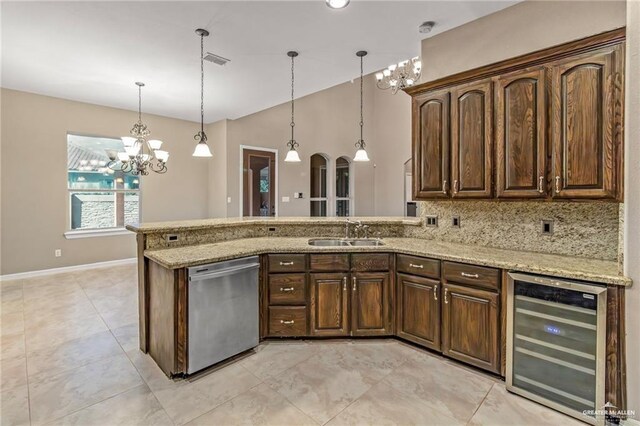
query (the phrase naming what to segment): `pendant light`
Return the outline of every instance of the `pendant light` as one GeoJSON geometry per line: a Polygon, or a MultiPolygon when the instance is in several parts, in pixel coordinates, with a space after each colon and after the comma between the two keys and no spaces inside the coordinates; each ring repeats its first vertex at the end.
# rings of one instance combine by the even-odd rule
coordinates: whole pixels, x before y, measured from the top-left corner
{"type": "Polygon", "coordinates": [[[300,145],[294,140],[294,129],[295,125],[294,118],[294,58],[298,56],[298,52],[294,51],[290,51],[286,53],[291,59],[291,121],[290,125],[291,129],[291,138],[287,144],[289,149],[285,158],[284,162],[302,162],[296,148],[300,145]]]}
{"type": "Polygon", "coordinates": [[[360,130],[360,138],[355,145],[357,149],[355,156],[353,161],[360,162],[366,162],[370,161],[367,153],[365,147],[366,145],[363,139],[363,128],[364,124],[363,119],[363,57],[367,55],[367,51],[359,51],[355,54],[360,58],[360,124],[359,122],[360,130]]]}
{"type": "Polygon", "coordinates": [[[207,137],[204,131],[204,50],[203,46],[205,37],[209,35],[208,31],[204,29],[196,29],[196,34],[200,35],[201,41],[201,130],[193,137],[198,142],[192,155],[195,157],[212,157],[212,154],[207,144],[207,137]]]}

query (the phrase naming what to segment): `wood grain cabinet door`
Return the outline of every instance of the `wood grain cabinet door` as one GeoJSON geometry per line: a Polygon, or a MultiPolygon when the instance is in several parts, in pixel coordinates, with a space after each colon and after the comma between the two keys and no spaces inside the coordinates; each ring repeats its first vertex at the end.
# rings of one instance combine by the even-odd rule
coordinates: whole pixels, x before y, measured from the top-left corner
{"type": "Polygon", "coordinates": [[[404,274],[397,274],[397,334],[401,337],[434,350],[440,350],[440,331],[441,327],[440,316],[440,297],[439,293],[440,281],[404,274]]]}
{"type": "Polygon", "coordinates": [[[621,44],[580,56],[556,62],[552,66],[552,132],[553,162],[552,185],[554,198],[588,198],[601,199],[616,198],[617,194],[616,188],[620,165],[621,137],[622,118],[621,114],[622,88],[621,64],[623,52],[621,44]]]}
{"type": "Polygon", "coordinates": [[[355,336],[386,335],[392,334],[392,318],[393,310],[391,305],[392,301],[391,299],[390,276],[389,272],[361,272],[357,273],[353,273],[351,279],[352,303],[352,309],[351,334],[355,336]]]}
{"type": "Polygon", "coordinates": [[[315,273],[310,275],[310,293],[311,291],[310,304],[311,309],[310,316],[310,321],[311,325],[310,329],[311,335],[318,336],[344,336],[349,334],[349,289],[348,274],[340,273],[315,273]]]}
{"type": "Polygon", "coordinates": [[[450,111],[448,91],[439,91],[418,96],[413,99],[412,106],[413,140],[412,151],[413,170],[412,174],[414,199],[448,198],[450,193],[449,170],[449,117],[450,111]]]}
{"type": "Polygon", "coordinates": [[[492,148],[493,144],[492,91],[492,80],[483,81],[467,84],[453,88],[451,94],[452,99],[451,118],[451,143],[452,159],[451,163],[452,173],[452,198],[490,198],[492,194],[492,148]]]}
{"type": "Polygon", "coordinates": [[[496,145],[497,171],[496,194],[498,198],[543,198],[547,195],[546,168],[546,128],[545,71],[543,67],[528,69],[501,76],[496,81],[495,91],[496,145]]]}
{"type": "Polygon", "coordinates": [[[445,355],[496,373],[500,371],[499,350],[499,338],[498,307],[499,297],[498,293],[444,283],[442,294],[442,351],[445,355]]]}

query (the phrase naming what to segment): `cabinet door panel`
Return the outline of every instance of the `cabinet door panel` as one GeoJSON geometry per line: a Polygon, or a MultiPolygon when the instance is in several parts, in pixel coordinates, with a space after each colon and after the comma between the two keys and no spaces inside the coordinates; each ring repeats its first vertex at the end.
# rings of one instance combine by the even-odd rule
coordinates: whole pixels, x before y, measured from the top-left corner
{"type": "Polygon", "coordinates": [[[498,373],[500,368],[499,357],[499,340],[498,307],[499,296],[497,293],[448,284],[443,284],[443,292],[442,319],[443,323],[442,352],[446,355],[477,366],[490,371],[498,373]]]}
{"type": "Polygon", "coordinates": [[[452,107],[451,111],[452,129],[452,159],[451,163],[453,183],[452,194],[453,198],[491,198],[492,172],[492,121],[492,109],[491,80],[480,81],[452,89],[452,107]]]}
{"type": "Polygon", "coordinates": [[[384,335],[391,334],[392,330],[392,314],[390,284],[390,274],[387,272],[377,272],[375,273],[356,273],[352,274],[352,335],[384,335]]]}
{"type": "Polygon", "coordinates": [[[449,94],[446,90],[418,96],[413,101],[413,193],[415,199],[421,199],[444,198],[448,197],[449,175],[449,94]]]}
{"type": "Polygon", "coordinates": [[[497,196],[501,198],[537,198],[546,196],[546,123],[545,74],[543,67],[534,69],[520,71],[499,77],[496,84],[496,108],[497,196]]]}
{"type": "Polygon", "coordinates": [[[620,149],[620,130],[623,120],[616,113],[621,81],[616,69],[617,55],[621,55],[620,46],[615,46],[600,51],[555,63],[552,68],[552,98],[553,196],[557,198],[615,198],[618,161],[617,156],[620,149]]]}
{"type": "Polygon", "coordinates": [[[311,310],[310,316],[311,330],[311,335],[322,336],[341,336],[349,334],[348,311],[349,306],[348,279],[347,275],[337,273],[319,273],[310,275],[310,284],[311,298],[310,302],[311,310]]]}
{"type": "Polygon", "coordinates": [[[397,324],[398,336],[435,350],[440,350],[440,331],[441,325],[440,320],[439,281],[425,278],[402,274],[397,274],[398,304],[397,324]]]}

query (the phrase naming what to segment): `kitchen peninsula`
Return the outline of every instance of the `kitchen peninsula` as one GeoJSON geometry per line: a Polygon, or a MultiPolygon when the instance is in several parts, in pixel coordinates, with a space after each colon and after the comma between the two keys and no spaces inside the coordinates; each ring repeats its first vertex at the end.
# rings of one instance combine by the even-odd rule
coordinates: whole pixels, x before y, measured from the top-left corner
{"type": "Polygon", "coordinates": [[[231,259],[259,256],[259,298],[260,338],[366,336],[398,337],[501,376],[505,376],[507,272],[516,271],[607,285],[606,379],[607,400],[624,407],[624,291],[632,281],[618,273],[618,263],[613,261],[511,250],[425,239],[423,219],[363,217],[350,219],[367,225],[382,241],[381,245],[310,246],[312,239],[345,239],[346,220],[336,218],[252,218],[218,219],[143,224],[127,228],[137,233],[139,280],[140,349],[150,354],[168,376],[177,376],[187,373],[188,299],[188,268],[231,259]]]}

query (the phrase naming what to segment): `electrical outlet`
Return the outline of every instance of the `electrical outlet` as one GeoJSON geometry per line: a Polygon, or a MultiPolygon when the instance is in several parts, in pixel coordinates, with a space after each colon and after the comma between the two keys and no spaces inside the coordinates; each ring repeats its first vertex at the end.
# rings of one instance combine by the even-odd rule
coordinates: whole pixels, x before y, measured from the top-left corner
{"type": "Polygon", "coordinates": [[[175,234],[167,234],[166,237],[166,241],[169,242],[177,242],[179,239],[179,235],[175,234]]]}
{"type": "Polygon", "coordinates": [[[551,220],[542,220],[541,223],[541,233],[544,235],[553,235],[554,229],[554,222],[551,220]]]}
{"type": "Polygon", "coordinates": [[[428,227],[437,227],[438,225],[438,216],[426,216],[425,219],[425,225],[428,227]]]}
{"type": "Polygon", "coordinates": [[[227,197],[227,202],[229,205],[232,201],[231,197],[227,197]]]}
{"type": "Polygon", "coordinates": [[[61,257],[62,255],[62,250],[60,249],[56,249],[54,252],[55,257],[61,257]]]}
{"type": "Polygon", "coordinates": [[[302,199],[303,197],[303,193],[301,192],[298,192],[294,193],[294,198],[297,199],[302,199]]]}
{"type": "Polygon", "coordinates": [[[456,228],[460,228],[460,216],[453,216],[452,219],[452,227],[456,228]]]}

